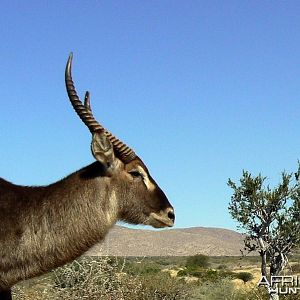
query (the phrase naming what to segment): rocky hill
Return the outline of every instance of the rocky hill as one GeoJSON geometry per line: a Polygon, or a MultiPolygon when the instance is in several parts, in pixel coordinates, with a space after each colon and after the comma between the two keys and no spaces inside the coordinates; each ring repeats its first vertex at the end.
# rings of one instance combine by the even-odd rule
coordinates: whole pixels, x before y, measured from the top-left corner
{"type": "Polygon", "coordinates": [[[90,255],[136,256],[187,256],[194,255],[199,253],[212,256],[236,256],[241,254],[239,250],[243,248],[243,239],[242,235],[232,230],[217,228],[195,227],[191,228],[162,230],[158,231],[150,230],[132,229],[119,226],[115,226],[110,232],[103,243],[101,243],[92,248],[87,254],[90,255]]]}

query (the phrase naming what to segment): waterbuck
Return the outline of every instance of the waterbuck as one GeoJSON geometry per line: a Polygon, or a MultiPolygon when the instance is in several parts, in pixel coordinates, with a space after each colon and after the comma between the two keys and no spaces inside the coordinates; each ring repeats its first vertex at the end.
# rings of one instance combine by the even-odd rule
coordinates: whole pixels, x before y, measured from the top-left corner
{"type": "Polygon", "coordinates": [[[67,93],[73,108],[92,134],[91,151],[96,161],[61,180],[48,186],[34,187],[19,186],[0,178],[0,300],[11,299],[11,287],[18,282],[44,273],[54,268],[62,265],[80,256],[92,246],[102,240],[116,221],[120,220],[133,224],[144,224],[159,228],[173,226],[175,217],[173,208],[164,193],[150,175],[147,168],[140,158],[126,145],[99,124],[94,118],[90,104],[89,94],[87,91],[83,104],[79,99],[74,86],[71,73],[72,59],[71,53],[66,66],[65,77],[67,93]]]}

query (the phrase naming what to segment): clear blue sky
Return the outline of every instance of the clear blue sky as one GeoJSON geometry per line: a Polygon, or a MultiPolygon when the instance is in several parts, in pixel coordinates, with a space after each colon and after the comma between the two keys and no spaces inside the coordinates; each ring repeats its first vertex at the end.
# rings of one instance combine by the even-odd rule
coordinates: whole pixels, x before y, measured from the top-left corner
{"type": "Polygon", "coordinates": [[[90,151],[90,134],[74,113],[68,101],[64,85],[64,69],[69,52],[74,51],[73,75],[79,92],[82,96],[87,89],[91,92],[94,115],[111,131],[135,149],[167,194],[177,212],[177,227],[202,226],[236,228],[227,211],[231,191],[226,184],[229,177],[238,180],[244,168],[255,174],[262,172],[274,183],[278,181],[282,170],[295,171],[300,154],[300,5],[298,1],[87,1],[27,1],[3,0],[0,6],[0,90],[2,102],[0,124],[0,176],[19,184],[41,185],[53,182],[93,161],[90,151]]]}

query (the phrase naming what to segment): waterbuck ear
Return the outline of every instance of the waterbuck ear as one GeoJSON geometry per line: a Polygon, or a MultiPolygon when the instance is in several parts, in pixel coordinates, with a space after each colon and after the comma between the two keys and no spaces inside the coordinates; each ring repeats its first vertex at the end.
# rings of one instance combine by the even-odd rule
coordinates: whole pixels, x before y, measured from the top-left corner
{"type": "Polygon", "coordinates": [[[92,153],[96,160],[103,164],[106,168],[108,168],[112,165],[115,158],[114,153],[113,146],[112,144],[104,132],[95,132],[93,134],[91,147],[92,153]]]}

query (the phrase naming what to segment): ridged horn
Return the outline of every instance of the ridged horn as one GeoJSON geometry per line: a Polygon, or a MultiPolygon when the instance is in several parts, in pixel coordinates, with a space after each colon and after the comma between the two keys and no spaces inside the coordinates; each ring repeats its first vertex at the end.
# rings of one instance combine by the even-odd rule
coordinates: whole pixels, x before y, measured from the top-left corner
{"type": "Polygon", "coordinates": [[[136,158],[136,155],[132,149],[113,135],[101,125],[97,122],[93,115],[90,104],[90,97],[89,92],[86,92],[84,101],[84,105],[78,96],[73,82],[71,73],[72,65],[73,54],[71,53],[68,59],[65,71],[65,82],[68,95],[70,101],[74,109],[80,118],[89,129],[92,134],[97,131],[103,131],[109,139],[113,145],[116,156],[121,159],[125,164],[131,161],[136,158]]]}

